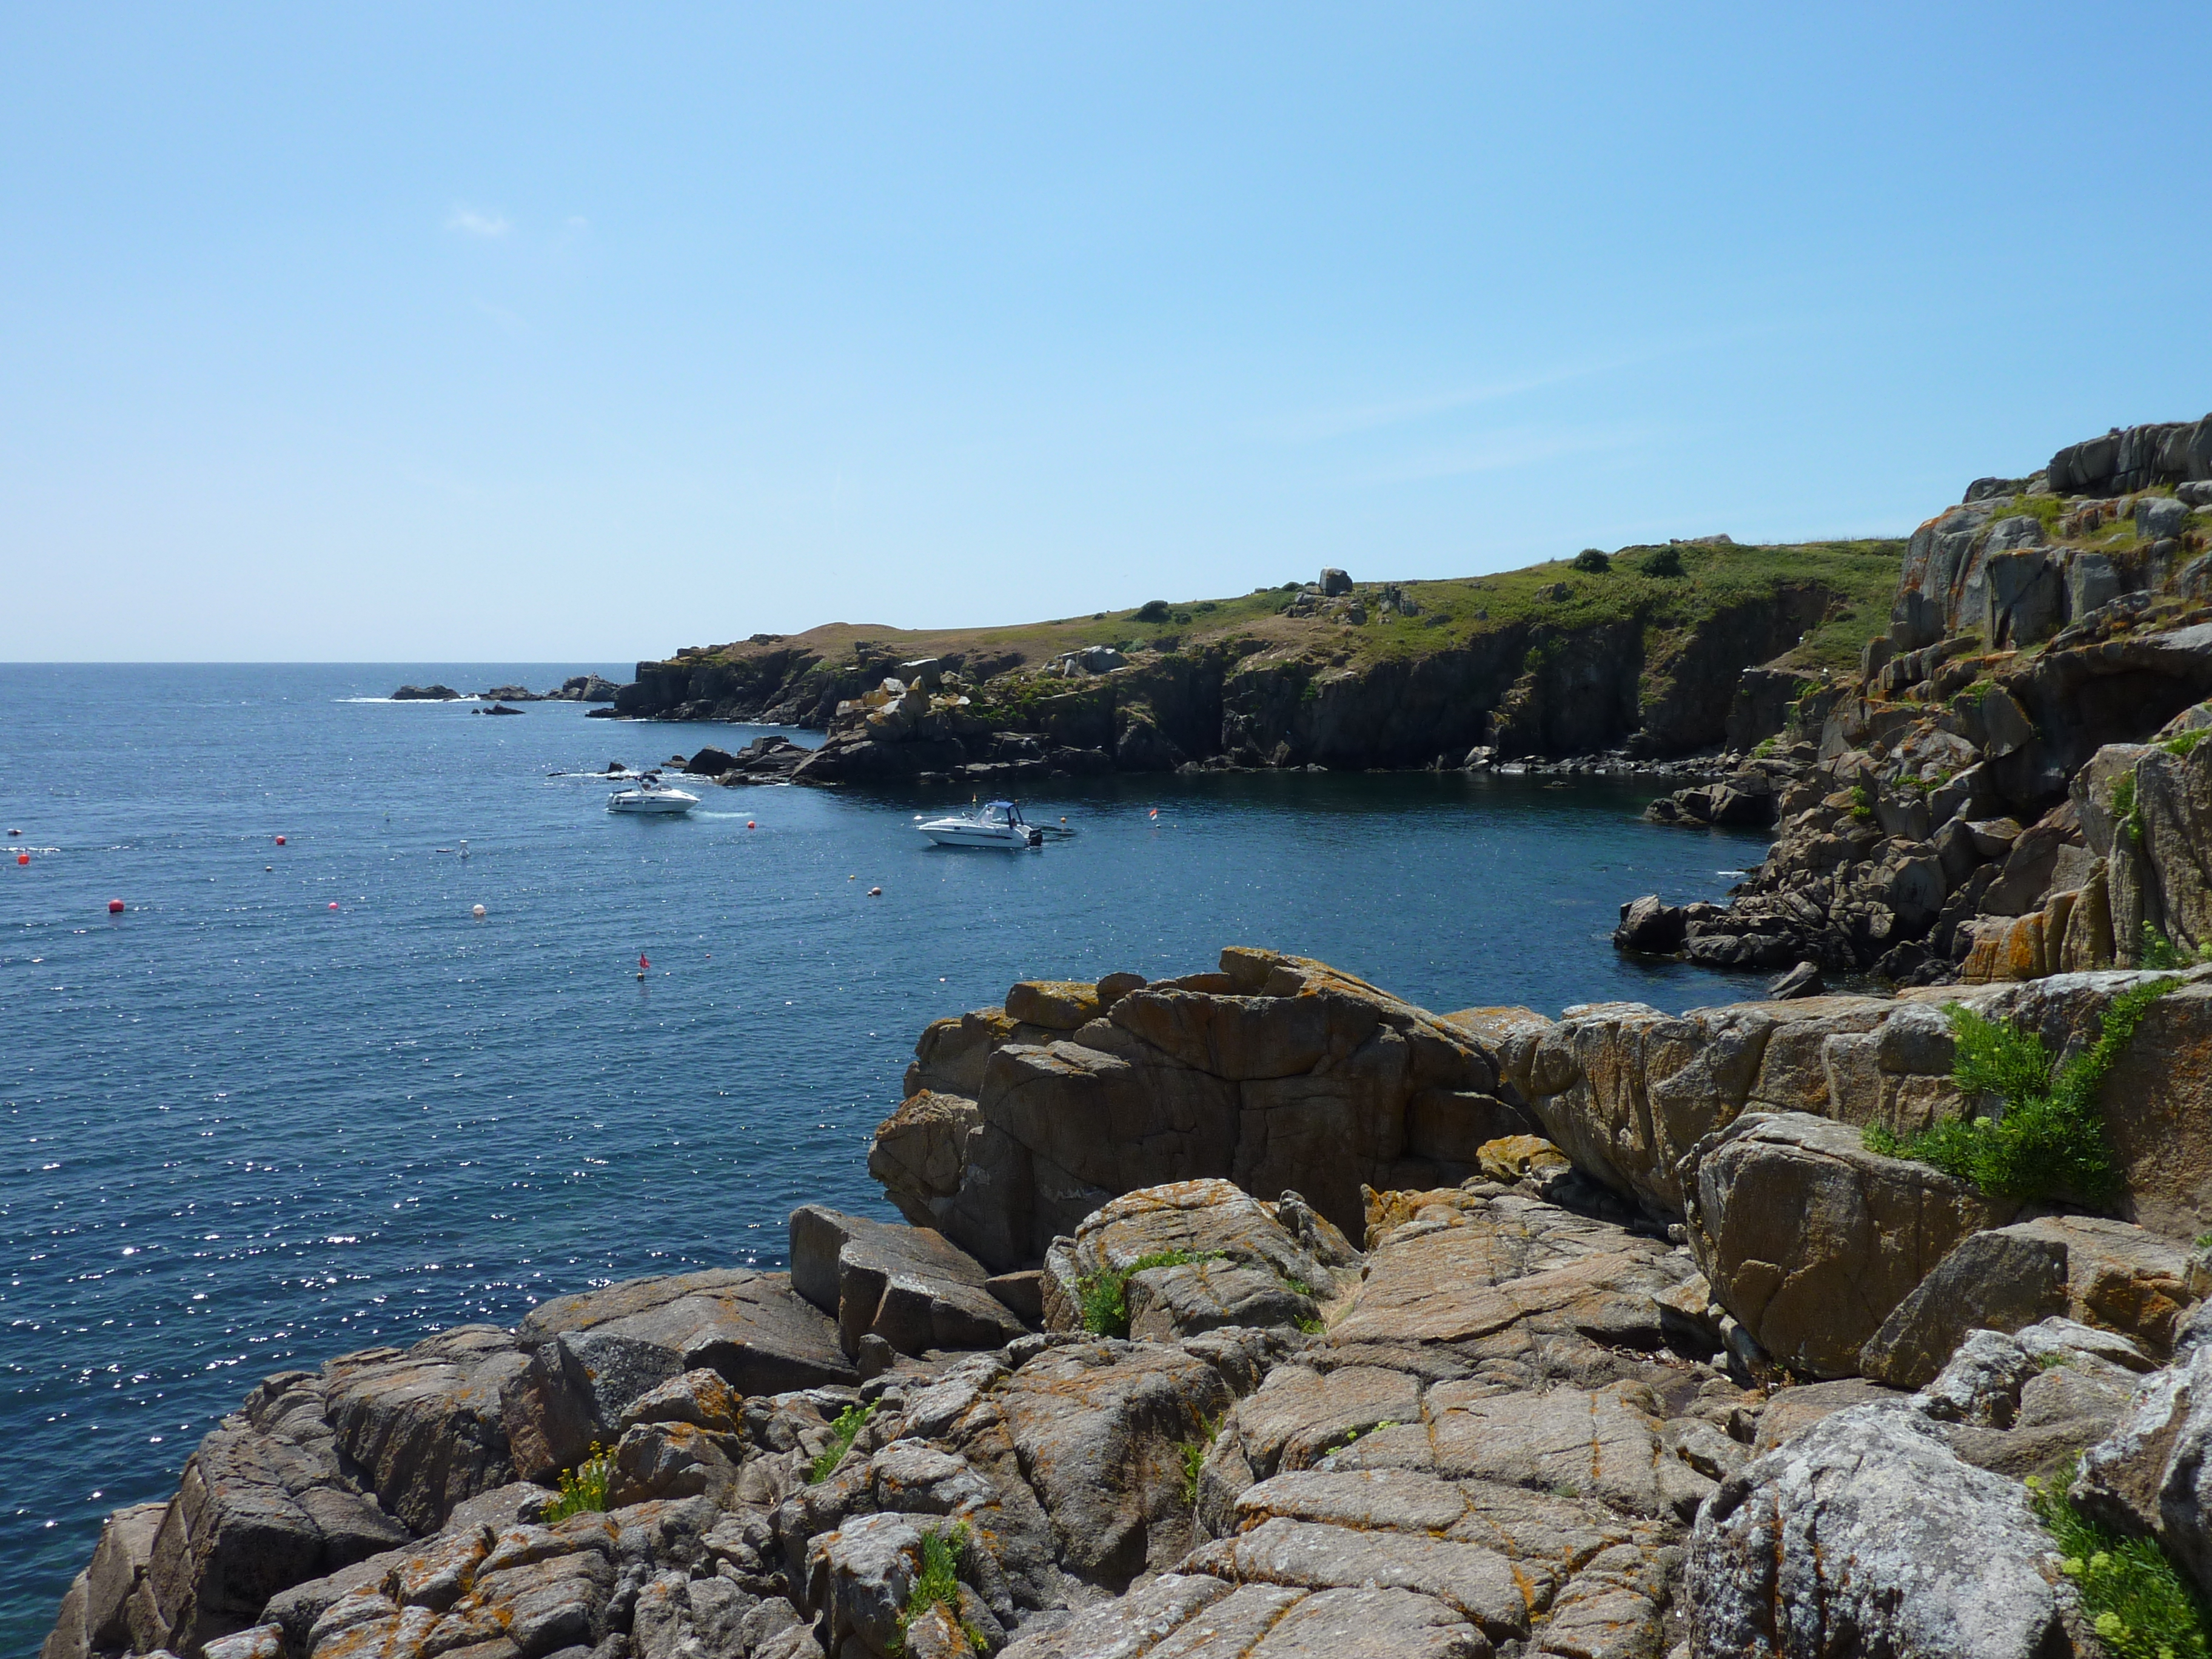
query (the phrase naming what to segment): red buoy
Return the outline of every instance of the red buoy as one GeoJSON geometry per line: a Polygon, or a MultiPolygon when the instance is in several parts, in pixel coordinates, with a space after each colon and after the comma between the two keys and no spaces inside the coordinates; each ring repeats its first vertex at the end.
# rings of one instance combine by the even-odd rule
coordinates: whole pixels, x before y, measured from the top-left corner
{"type": "Polygon", "coordinates": [[[16,862],[19,866],[28,865],[31,861],[29,854],[26,852],[19,852],[16,857],[16,862]]]}
{"type": "Polygon", "coordinates": [[[748,819],[747,827],[749,830],[757,829],[757,824],[755,821],[748,819]]]}
{"type": "Polygon", "coordinates": [[[287,839],[283,835],[279,835],[275,837],[275,844],[281,846],[287,845],[287,839]]]}
{"type": "Polygon", "coordinates": [[[327,905],[327,908],[331,911],[338,910],[339,907],[337,902],[331,902],[327,905]]]}
{"type": "Polygon", "coordinates": [[[107,903],[108,914],[114,915],[122,914],[125,908],[125,902],[118,898],[111,898],[107,903]]]}

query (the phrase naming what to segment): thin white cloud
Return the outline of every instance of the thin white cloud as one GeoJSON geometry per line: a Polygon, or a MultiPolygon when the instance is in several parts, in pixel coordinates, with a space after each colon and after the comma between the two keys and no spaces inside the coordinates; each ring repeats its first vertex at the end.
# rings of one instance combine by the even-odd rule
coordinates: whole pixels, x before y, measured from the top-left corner
{"type": "Polygon", "coordinates": [[[510,222],[502,215],[479,211],[474,209],[457,204],[452,210],[446,222],[447,228],[477,237],[489,239],[503,236],[512,228],[510,222]]]}

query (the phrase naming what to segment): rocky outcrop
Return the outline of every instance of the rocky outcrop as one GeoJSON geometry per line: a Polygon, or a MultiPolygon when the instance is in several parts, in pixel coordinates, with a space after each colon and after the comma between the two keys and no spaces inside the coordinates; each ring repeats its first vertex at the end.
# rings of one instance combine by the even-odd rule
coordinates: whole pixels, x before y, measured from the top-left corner
{"type": "MultiPolygon", "coordinates": [[[[1799,960],[1910,984],[2023,979],[2142,960],[2148,940],[2168,939],[2186,957],[2212,942],[2212,762],[2192,756],[2212,691],[2212,483],[2191,480],[2209,418],[2187,426],[2135,428],[2069,449],[2009,496],[1987,479],[1911,538],[1887,634],[1869,642],[1857,678],[1824,696],[1814,760],[1776,793],[1777,846],[1724,907],[1684,916],[1676,951],[1711,966],[1778,968],[1799,960]],[[2127,798],[2116,839],[2108,800],[2115,787],[2127,798]]],[[[1749,791],[1714,785],[1654,802],[1653,821],[1698,824],[1760,810],[1749,791]]],[[[1623,931],[1622,949],[1650,950],[1651,930],[1623,931]]]]}
{"type": "Polygon", "coordinates": [[[1065,1030],[1090,1004],[1061,988],[1048,1000],[1016,987],[1003,1014],[988,1010],[933,1026],[918,1044],[906,1102],[876,1131],[869,1167],[908,1219],[937,1229],[995,1270],[1026,1267],[1105,1200],[1136,1188],[1211,1176],[1254,1192],[1299,1191],[1319,1214],[1348,1233],[1363,1224],[1362,1188],[1445,1183],[1476,1174],[1484,1143],[1535,1127],[1500,1087],[1490,1052],[1466,1030],[1316,962],[1234,947],[1222,952],[1219,972],[1097,990],[1097,1015],[1065,1030]]]}
{"type": "Polygon", "coordinates": [[[439,684],[428,686],[402,685],[391,695],[391,701],[449,701],[460,700],[464,695],[453,688],[439,684]]]}

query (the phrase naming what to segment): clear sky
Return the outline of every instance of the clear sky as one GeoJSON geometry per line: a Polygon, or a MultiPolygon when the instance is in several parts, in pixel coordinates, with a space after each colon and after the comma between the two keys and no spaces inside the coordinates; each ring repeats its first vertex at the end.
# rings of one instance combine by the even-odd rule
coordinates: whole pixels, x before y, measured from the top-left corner
{"type": "Polygon", "coordinates": [[[1461,575],[1622,543],[1724,531],[1741,540],[1905,531],[1985,472],[2021,472],[2106,427],[2212,410],[2212,6],[976,5],[107,5],[76,1],[0,11],[0,659],[621,659],[833,619],[921,626],[1019,619],[1237,592],[1342,564],[1361,578],[1461,575]]]}

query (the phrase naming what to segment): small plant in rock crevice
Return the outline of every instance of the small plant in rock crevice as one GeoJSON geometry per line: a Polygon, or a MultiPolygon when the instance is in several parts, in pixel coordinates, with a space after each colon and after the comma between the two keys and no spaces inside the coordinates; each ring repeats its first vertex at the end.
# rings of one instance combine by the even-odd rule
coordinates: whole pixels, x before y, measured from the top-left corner
{"type": "Polygon", "coordinates": [[[2193,953],[2183,946],[2178,946],[2154,925],[2145,921],[2141,927],[2138,953],[2140,967],[2154,970],[2168,970],[2190,968],[2212,962],[2212,941],[2201,946],[2193,953]]]}
{"type": "Polygon", "coordinates": [[[2106,1077],[2153,1003],[2180,983],[2176,979],[2160,979],[2119,994],[2105,1011],[2098,1039],[2058,1067],[2038,1034],[2009,1023],[1990,1022],[1960,1004],[1946,1005],[1956,1041],[1954,1081],[1967,1095],[1996,1095],[2005,1104],[2000,1117],[1943,1119],[1907,1141],[1879,1125],[1869,1127],[1862,1137],[1869,1152],[1925,1163],[1991,1195],[2021,1200],[2066,1197],[2094,1202],[2109,1198],[2118,1182],[2097,1098],[2106,1077]]]}
{"type": "Polygon", "coordinates": [[[1189,1252],[1178,1248],[1140,1256],[1126,1269],[1108,1269],[1078,1280],[1076,1288],[1084,1326],[1093,1335],[1126,1338],[1130,1326],[1125,1291],[1128,1279],[1137,1273],[1156,1267],[1183,1266],[1224,1259],[1223,1251],[1189,1252]]]}
{"type": "Polygon", "coordinates": [[[2100,1644],[2118,1659],[2212,1659],[2205,1608],[2175,1565],[2150,1538],[2125,1538],[2082,1516],[2065,1494],[2072,1479],[2071,1471],[2053,1479],[2027,1478],[2031,1507],[2060,1552],[2060,1570],[2075,1585],[2100,1644]]]}
{"type": "Polygon", "coordinates": [[[810,1486],[818,1484],[829,1479],[842,1462],[877,1409],[873,1403],[865,1407],[847,1407],[831,1424],[832,1438],[830,1444],[814,1462],[810,1469],[808,1479],[810,1486]]]}
{"type": "Polygon", "coordinates": [[[1176,1443],[1182,1469],[1182,1498],[1186,1508],[1195,1508],[1201,1470],[1219,1431],[1221,1419],[1200,1417],[1201,1434],[1200,1438],[1176,1443]]]}
{"type": "Polygon", "coordinates": [[[914,1621],[943,1606],[970,1650],[981,1655],[989,1645],[981,1632],[960,1620],[961,1586],[959,1574],[966,1555],[970,1534],[965,1523],[957,1523],[945,1531],[923,1534],[921,1540],[921,1558],[903,1610],[898,1617],[899,1635],[890,1649],[895,1658],[904,1652],[906,1633],[914,1621]]]}
{"type": "Polygon", "coordinates": [[[557,1499],[546,1510],[543,1520],[547,1525],[578,1514],[605,1511],[614,1461],[611,1452],[595,1441],[586,1456],[574,1468],[561,1474],[557,1499]]]}
{"type": "Polygon", "coordinates": [[[1850,815],[1854,820],[1862,823],[1871,823],[1875,816],[1875,803],[1873,795],[1863,784],[1853,786],[1850,792],[1850,815]]]}

